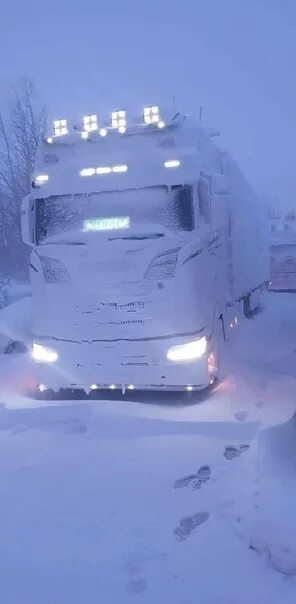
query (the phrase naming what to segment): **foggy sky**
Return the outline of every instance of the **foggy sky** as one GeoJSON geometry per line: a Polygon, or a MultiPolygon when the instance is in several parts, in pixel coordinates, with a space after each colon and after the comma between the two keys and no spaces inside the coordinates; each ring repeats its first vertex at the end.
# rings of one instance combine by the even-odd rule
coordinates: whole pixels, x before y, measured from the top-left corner
{"type": "Polygon", "coordinates": [[[23,0],[1,0],[0,12],[0,106],[7,100],[9,85],[24,75],[34,79],[52,117],[74,116],[93,111],[105,116],[112,108],[124,107],[136,111],[149,102],[171,107],[174,94],[177,109],[198,115],[200,104],[204,109],[204,123],[220,128],[223,142],[234,154],[259,193],[267,197],[279,197],[284,206],[296,205],[296,118],[296,86],[295,69],[296,47],[296,2],[292,0],[150,0],[109,0],[50,0],[23,0]]]}

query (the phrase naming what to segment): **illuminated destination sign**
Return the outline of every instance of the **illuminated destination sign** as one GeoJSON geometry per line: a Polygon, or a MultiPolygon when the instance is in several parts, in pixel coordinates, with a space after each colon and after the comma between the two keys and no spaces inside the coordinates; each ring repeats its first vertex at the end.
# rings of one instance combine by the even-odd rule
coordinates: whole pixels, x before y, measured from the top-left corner
{"type": "Polygon", "coordinates": [[[97,218],[89,219],[84,221],[83,231],[86,232],[105,231],[109,230],[128,229],[130,226],[130,217],[108,217],[106,218],[97,218]]]}

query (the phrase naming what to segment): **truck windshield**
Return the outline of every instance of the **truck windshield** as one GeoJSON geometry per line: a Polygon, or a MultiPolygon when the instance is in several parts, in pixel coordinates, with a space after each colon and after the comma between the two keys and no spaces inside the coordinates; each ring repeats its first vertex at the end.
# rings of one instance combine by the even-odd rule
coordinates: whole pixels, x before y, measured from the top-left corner
{"type": "Polygon", "coordinates": [[[107,230],[111,232],[121,228],[121,234],[136,233],[141,231],[145,225],[153,225],[159,233],[166,230],[183,231],[191,231],[194,226],[194,216],[192,196],[192,186],[176,186],[169,190],[167,187],[154,187],[143,189],[87,194],[80,194],[61,196],[52,196],[46,199],[36,199],[36,239],[38,244],[67,235],[67,241],[73,231],[73,238],[79,233],[87,231],[102,231],[107,230]]]}

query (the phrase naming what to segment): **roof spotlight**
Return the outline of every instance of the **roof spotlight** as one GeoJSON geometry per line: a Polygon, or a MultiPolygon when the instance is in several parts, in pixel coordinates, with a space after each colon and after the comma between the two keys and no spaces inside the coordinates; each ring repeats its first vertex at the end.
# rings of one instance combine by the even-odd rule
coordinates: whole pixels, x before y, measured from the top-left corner
{"type": "Polygon", "coordinates": [[[56,136],[60,136],[64,135],[68,133],[67,120],[65,119],[58,119],[60,120],[55,120],[53,126],[54,135],[56,136]]]}
{"type": "Polygon", "coordinates": [[[83,116],[84,130],[88,132],[95,131],[98,129],[98,120],[97,115],[94,114],[83,116]]]}
{"type": "Polygon", "coordinates": [[[154,106],[146,107],[144,109],[144,123],[148,125],[154,124],[158,124],[160,120],[159,107],[155,105],[154,106]]]}
{"type": "Polygon", "coordinates": [[[111,112],[111,126],[112,128],[121,129],[122,132],[122,129],[126,130],[127,121],[126,116],[126,111],[124,110],[120,110],[116,111],[111,112]]]}

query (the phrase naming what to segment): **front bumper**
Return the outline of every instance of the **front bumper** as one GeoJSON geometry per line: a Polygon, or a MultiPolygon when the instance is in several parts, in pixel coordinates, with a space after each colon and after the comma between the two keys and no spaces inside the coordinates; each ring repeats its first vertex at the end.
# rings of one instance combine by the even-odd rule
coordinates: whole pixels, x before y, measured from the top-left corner
{"type": "Polygon", "coordinates": [[[58,361],[51,364],[36,364],[36,378],[38,385],[57,391],[61,389],[82,389],[88,392],[95,387],[100,390],[109,389],[125,391],[126,389],[147,390],[198,390],[206,388],[210,382],[208,367],[208,355],[204,354],[201,358],[188,362],[169,362],[166,357],[168,347],[176,344],[180,344],[180,340],[170,339],[171,340],[114,342],[65,342],[50,340],[44,341],[44,345],[49,346],[58,352],[58,361]]]}

